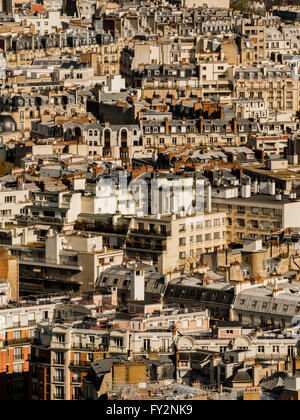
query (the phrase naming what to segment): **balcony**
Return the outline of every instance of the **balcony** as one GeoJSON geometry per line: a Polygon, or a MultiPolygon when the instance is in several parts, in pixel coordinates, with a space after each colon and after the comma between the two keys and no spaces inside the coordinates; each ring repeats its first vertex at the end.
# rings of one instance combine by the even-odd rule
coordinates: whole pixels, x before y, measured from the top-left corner
{"type": "Polygon", "coordinates": [[[90,361],[82,361],[76,360],[78,361],[71,361],[69,365],[71,367],[85,368],[89,368],[92,362],[90,361]]]}
{"type": "Polygon", "coordinates": [[[50,345],[51,349],[59,349],[68,350],[70,348],[70,344],[69,343],[61,342],[54,342],[52,341],[50,345]]]}
{"type": "Polygon", "coordinates": [[[64,400],[65,398],[64,394],[53,394],[53,399],[56,400],[64,400]]]}
{"type": "Polygon", "coordinates": [[[113,353],[123,354],[126,353],[126,347],[124,346],[110,346],[109,349],[110,352],[113,353]]]}
{"type": "Polygon", "coordinates": [[[156,244],[146,243],[139,241],[127,240],[126,243],[126,247],[129,248],[141,249],[145,250],[158,251],[166,251],[167,249],[166,244],[162,243],[161,245],[156,244]]]}
{"type": "Polygon", "coordinates": [[[38,356],[37,356],[30,355],[29,354],[27,362],[28,360],[31,363],[37,363],[46,364],[50,365],[51,363],[50,358],[46,358],[38,356]]]}
{"type": "Polygon", "coordinates": [[[270,360],[278,360],[278,359],[282,360],[286,360],[287,356],[288,358],[287,354],[279,354],[275,353],[268,354],[262,353],[258,353],[255,355],[255,359],[270,360]]]}
{"type": "Polygon", "coordinates": [[[65,360],[53,360],[53,364],[56,365],[65,365],[65,360]]]}
{"type": "Polygon", "coordinates": [[[64,377],[54,376],[53,378],[53,382],[60,383],[64,383],[65,379],[64,377]]]}
{"type": "Polygon", "coordinates": [[[45,258],[40,258],[32,256],[21,256],[20,259],[20,264],[27,265],[36,264],[40,264],[43,266],[51,266],[64,268],[73,267],[77,268],[79,270],[82,268],[78,266],[78,262],[70,260],[64,261],[60,258],[60,262],[58,263],[48,260],[45,258]]]}
{"type": "Polygon", "coordinates": [[[5,345],[3,346],[12,346],[26,344],[32,344],[35,342],[35,338],[33,337],[24,337],[26,338],[21,338],[15,339],[5,340],[3,344],[5,345]]]}
{"type": "Polygon", "coordinates": [[[145,236],[145,235],[150,236],[154,236],[152,235],[165,237],[167,236],[171,236],[171,231],[162,232],[156,231],[147,230],[137,229],[131,229],[130,232],[130,234],[135,234],[145,236]]]}
{"type": "Polygon", "coordinates": [[[100,346],[93,343],[72,343],[71,348],[74,349],[83,349],[94,350],[98,350],[100,346]]]}

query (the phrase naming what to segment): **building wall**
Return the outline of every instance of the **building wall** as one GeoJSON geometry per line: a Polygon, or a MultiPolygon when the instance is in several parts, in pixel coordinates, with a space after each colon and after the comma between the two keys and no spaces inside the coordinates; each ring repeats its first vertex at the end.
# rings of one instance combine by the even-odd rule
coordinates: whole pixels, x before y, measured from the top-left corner
{"type": "Polygon", "coordinates": [[[19,264],[17,258],[14,257],[8,254],[8,251],[0,247],[0,279],[5,282],[9,283],[11,288],[11,297],[14,301],[18,300],[19,296],[19,264]]]}

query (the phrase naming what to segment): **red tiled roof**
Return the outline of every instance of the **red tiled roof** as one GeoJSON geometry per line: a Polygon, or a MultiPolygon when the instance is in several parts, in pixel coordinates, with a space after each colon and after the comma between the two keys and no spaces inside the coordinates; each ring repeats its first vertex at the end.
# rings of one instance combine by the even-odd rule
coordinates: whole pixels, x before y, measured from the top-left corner
{"type": "Polygon", "coordinates": [[[42,6],[38,4],[32,4],[31,6],[32,12],[46,13],[46,9],[42,6]]]}

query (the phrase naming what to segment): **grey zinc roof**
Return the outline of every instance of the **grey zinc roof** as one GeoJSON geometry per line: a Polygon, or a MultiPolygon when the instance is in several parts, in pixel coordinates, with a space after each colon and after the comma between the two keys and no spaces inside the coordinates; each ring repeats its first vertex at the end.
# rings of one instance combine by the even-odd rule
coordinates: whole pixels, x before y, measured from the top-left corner
{"type": "Polygon", "coordinates": [[[247,371],[244,371],[240,370],[233,376],[232,381],[232,382],[243,383],[247,383],[252,381],[251,377],[250,376],[247,371]]]}
{"type": "Polygon", "coordinates": [[[246,290],[238,295],[235,300],[234,305],[234,309],[239,310],[262,313],[286,316],[292,317],[299,313],[297,308],[300,308],[300,295],[284,293],[276,297],[272,297],[272,291],[265,287],[246,290]]]}

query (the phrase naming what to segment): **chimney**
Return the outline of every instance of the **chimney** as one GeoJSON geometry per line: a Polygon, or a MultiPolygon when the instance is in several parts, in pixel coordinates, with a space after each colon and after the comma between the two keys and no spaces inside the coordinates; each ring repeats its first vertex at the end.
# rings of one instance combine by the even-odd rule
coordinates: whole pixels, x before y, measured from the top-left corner
{"type": "Polygon", "coordinates": [[[224,117],[224,108],[222,105],[220,108],[220,119],[223,119],[224,117]]]}
{"type": "Polygon", "coordinates": [[[202,135],[204,130],[203,129],[203,117],[200,117],[200,132],[202,135]]]}
{"type": "Polygon", "coordinates": [[[134,267],[131,282],[131,299],[140,301],[144,301],[145,297],[144,295],[145,283],[145,279],[144,272],[141,267],[134,267]]]}
{"type": "Polygon", "coordinates": [[[210,182],[207,186],[207,196],[206,211],[209,213],[211,213],[211,185],[210,182]]]}
{"type": "Polygon", "coordinates": [[[167,117],[165,120],[165,126],[166,134],[169,134],[169,121],[167,117]]]}
{"type": "Polygon", "coordinates": [[[233,129],[234,133],[237,133],[238,131],[237,123],[237,119],[235,117],[233,120],[233,129]]]}

